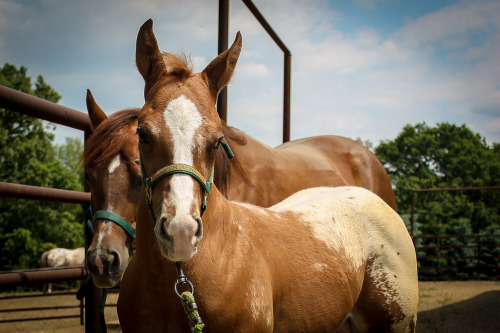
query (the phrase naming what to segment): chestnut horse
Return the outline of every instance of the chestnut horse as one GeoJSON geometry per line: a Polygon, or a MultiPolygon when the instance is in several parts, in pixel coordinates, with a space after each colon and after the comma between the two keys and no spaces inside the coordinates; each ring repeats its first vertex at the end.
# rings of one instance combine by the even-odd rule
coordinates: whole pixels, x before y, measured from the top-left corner
{"type": "MultiPolygon", "coordinates": [[[[229,199],[267,207],[279,202],[299,190],[317,186],[330,186],[353,185],[367,188],[378,195],[395,210],[396,206],[394,195],[388,176],[383,166],[374,154],[357,142],[340,136],[319,136],[297,140],[272,148],[247,134],[223,123],[222,132],[237,156],[229,162],[223,151],[218,151],[216,156],[214,182],[222,193],[229,199]]],[[[141,186],[140,180],[139,155],[137,147],[138,139],[136,133],[138,109],[130,109],[117,112],[108,118],[95,101],[90,91],[87,91],[87,109],[94,132],[86,142],[83,156],[87,182],[91,187],[94,211],[106,211],[117,215],[135,226],[136,207],[141,186]]],[[[100,287],[112,287],[118,283],[128,263],[128,259],[133,249],[133,236],[106,215],[99,212],[94,218],[94,236],[88,251],[87,265],[96,285],[100,287]]]]}
{"type": "MultiPolygon", "coordinates": [[[[393,209],[371,191],[357,187],[319,187],[300,191],[268,209],[229,201],[211,184],[217,148],[221,145],[227,146],[215,107],[216,95],[230,80],[241,49],[241,37],[239,33],[230,49],[219,55],[200,73],[194,73],[181,61],[164,63],[149,19],[140,29],[137,40],[136,61],[139,71],[145,80],[145,103],[138,118],[138,133],[144,187],[138,204],[136,251],[123,276],[118,303],[118,314],[123,332],[186,332],[189,324],[171,283],[178,276],[181,283],[187,282],[182,274],[182,266],[194,289],[199,311],[209,332],[324,332],[337,330],[343,323],[354,331],[371,331],[414,332],[416,323],[418,296],[417,266],[413,244],[402,220],[393,209]]],[[[194,317],[189,321],[195,332],[203,327],[194,317]]],[[[195,305],[184,305],[188,314],[194,314],[195,305]]]]}
{"type": "Polygon", "coordinates": [[[87,253],[87,267],[96,285],[103,288],[109,288],[115,286],[120,281],[134,247],[135,227],[135,219],[141,184],[141,176],[139,163],[138,142],[136,132],[139,109],[128,109],[117,112],[108,118],[95,101],[89,89],[87,95],[87,107],[93,132],[86,142],[84,148],[83,159],[85,171],[85,178],[91,189],[91,202],[93,214],[93,238],[87,253]]]}

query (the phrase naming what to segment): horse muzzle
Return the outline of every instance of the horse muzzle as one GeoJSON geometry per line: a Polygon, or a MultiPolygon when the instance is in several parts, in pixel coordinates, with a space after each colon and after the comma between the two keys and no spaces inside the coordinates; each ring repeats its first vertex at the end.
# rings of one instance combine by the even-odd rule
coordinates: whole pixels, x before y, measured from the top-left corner
{"type": "Polygon", "coordinates": [[[198,216],[187,215],[179,217],[175,217],[169,220],[166,215],[162,215],[159,219],[155,227],[155,233],[163,256],[172,261],[177,262],[184,262],[190,260],[196,254],[198,245],[203,235],[203,230],[201,218],[198,216]]]}
{"type": "Polygon", "coordinates": [[[123,261],[123,256],[117,251],[111,248],[108,248],[99,250],[96,248],[89,248],[87,255],[87,266],[96,286],[102,288],[109,288],[113,287],[119,283],[127,265],[127,260],[123,261]]]}

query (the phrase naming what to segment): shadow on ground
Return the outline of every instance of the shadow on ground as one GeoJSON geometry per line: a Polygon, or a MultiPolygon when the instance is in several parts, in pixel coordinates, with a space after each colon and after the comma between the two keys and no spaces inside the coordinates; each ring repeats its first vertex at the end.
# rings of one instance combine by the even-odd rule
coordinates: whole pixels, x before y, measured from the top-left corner
{"type": "Polygon", "coordinates": [[[480,333],[495,332],[500,332],[500,291],[493,291],[483,293],[475,297],[462,301],[431,310],[419,312],[418,316],[417,327],[417,333],[444,332],[464,332],[471,333],[476,332],[480,333]]]}

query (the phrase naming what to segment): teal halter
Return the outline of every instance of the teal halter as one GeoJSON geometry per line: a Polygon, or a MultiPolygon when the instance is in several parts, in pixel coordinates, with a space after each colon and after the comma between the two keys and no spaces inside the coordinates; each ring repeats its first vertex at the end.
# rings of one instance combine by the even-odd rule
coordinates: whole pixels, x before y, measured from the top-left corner
{"type": "Polygon", "coordinates": [[[132,237],[132,239],[135,239],[135,229],[122,217],[121,216],[110,211],[102,210],[100,210],[95,213],[92,218],[93,223],[96,219],[104,219],[109,220],[119,225],[126,233],[132,237]]]}
{"type": "MultiPolygon", "coordinates": [[[[146,190],[146,200],[150,214],[154,222],[156,223],[156,219],[152,205],[152,192],[153,186],[159,182],[163,177],[177,173],[185,174],[189,175],[199,182],[204,190],[204,197],[201,209],[200,218],[205,211],[207,206],[208,196],[210,192],[213,181],[214,171],[214,166],[212,168],[209,180],[205,182],[205,179],[200,172],[190,165],[182,164],[177,164],[169,165],[155,172],[151,177],[147,177],[142,159],[142,155],[139,142],[140,164],[141,168],[143,184],[146,190]]],[[[218,142],[217,149],[220,143],[225,151],[228,158],[230,159],[234,157],[234,155],[229,146],[225,138],[221,137],[218,142]]]]}
{"type": "Polygon", "coordinates": [[[117,214],[110,211],[104,210],[100,210],[94,213],[93,211],[92,196],[91,194],[90,209],[90,214],[91,220],[87,220],[87,225],[92,235],[94,231],[93,224],[96,219],[105,219],[113,222],[120,226],[133,240],[135,240],[136,234],[135,230],[127,220],[117,214]]]}

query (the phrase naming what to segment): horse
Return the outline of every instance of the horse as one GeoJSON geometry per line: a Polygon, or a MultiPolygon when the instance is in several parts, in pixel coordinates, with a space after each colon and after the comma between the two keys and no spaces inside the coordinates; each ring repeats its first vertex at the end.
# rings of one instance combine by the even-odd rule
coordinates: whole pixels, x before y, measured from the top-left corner
{"type": "MultiPolygon", "coordinates": [[[[355,141],[335,135],[313,137],[297,140],[272,148],[238,129],[228,126],[223,122],[223,133],[237,156],[229,163],[225,154],[219,151],[215,163],[214,182],[224,195],[230,199],[253,204],[264,207],[268,207],[280,201],[297,191],[308,187],[325,186],[356,185],[367,188],[380,196],[392,207],[396,209],[395,199],[388,176],[383,166],[373,153],[355,141]],[[258,182],[258,179],[269,179],[273,181],[258,182]]],[[[86,180],[89,184],[92,192],[92,203],[96,210],[108,211],[120,216],[132,226],[135,226],[135,218],[140,189],[139,155],[137,148],[138,140],[135,131],[139,109],[132,108],[116,112],[108,118],[96,102],[89,89],[87,93],[87,109],[94,132],[86,142],[83,156],[86,173],[86,180]]],[[[109,219],[97,217],[94,221],[94,236],[88,251],[87,265],[96,285],[100,287],[112,287],[118,284],[128,263],[128,259],[133,250],[133,239],[132,234],[109,219]]]]}
{"type": "Polygon", "coordinates": [[[355,331],[415,332],[418,300],[417,264],[414,247],[403,221],[395,211],[371,191],[354,186],[309,188],[298,192],[269,208],[229,201],[211,181],[217,150],[222,146],[230,154],[215,107],[216,95],[230,80],[238,59],[242,44],[240,32],[230,48],[218,56],[200,73],[193,73],[182,61],[164,63],[152,27],[152,20],[148,20],[139,30],[136,47],[136,65],[145,82],[145,103],[139,115],[137,128],[143,184],[138,207],[136,237],[136,251],[123,276],[117,310],[123,332],[180,332],[191,326],[194,333],[205,327],[207,332],[324,332],[346,327],[355,331]],[[178,284],[186,284],[189,290],[180,294],[188,319],[178,299],[178,284]],[[196,296],[195,304],[188,294],[196,296]],[[198,310],[205,324],[198,317],[198,310]]]}
{"type": "MultiPolygon", "coordinates": [[[[247,134],[222,122],[222,131],[227,141],[232,148],[236,157],[229,162],[227,156],[221,151],[217,151],[215,163],[214,182],[219,190],[229,199],[265,207],[278,203],[295,192],[310,187],[352,185],[367,188],[378,195],[396,211],[396,202],[389,178],[383,166],[374,154],[356,141],[336,135],[318,136],[291,141],[273,148],[247,134]]],[[[108,118],[96,102],[90,90],[87,90],[87,108],[93,131],[85,144],[83,156],[86,180],[90,186],[92,194],[92,204],[96,211],[107,211],[117,217],[111,220],[109,216],[98,214],[94,219],[94,232],[93,239],[88,251],[87,266],[97,287],[112,287],[119,283],[133,251],[133,235],[123,227],[125,223],[135,227],[135,218],[141,185],[139,164],[138,140],[135,130],[140,109],[132,108],[116,112],[108,118]],[[116,224],[116,219],[121,217],[121,225],[116,224]]]]}
{"type": "Polygon", "coordinates": [[[141,176],[139,164],[138,143],[136,134],[137,120],[139,109],[132,108],[119,111],[108,117],[95,101],[91,91],[87,90],[87,107],[91,125],[93,132],[85,143],[82,156],[85,173],[85,180],[91,189],[91,205],[93,213],[93,237],[87,252],[87,267],[93,279],[95,285],[102,288],[110,288],[118,284],[127,265],[134,248],[136,210],[141,187],[141,176]]]}
{"type": "MultiPolygon", "coordinates": [[[[56,248],[43,252],[40,259],[40,267],[43,268],[49,267],[53,268],[62,267],[83,267],[85,260],[85,249],[82,247],[74,249],[56,248]]],[[[43,286],[43,292],[47,291],[48,293],[52,293],[52,285],[53,284],[49,283],[43,286]]]]}

